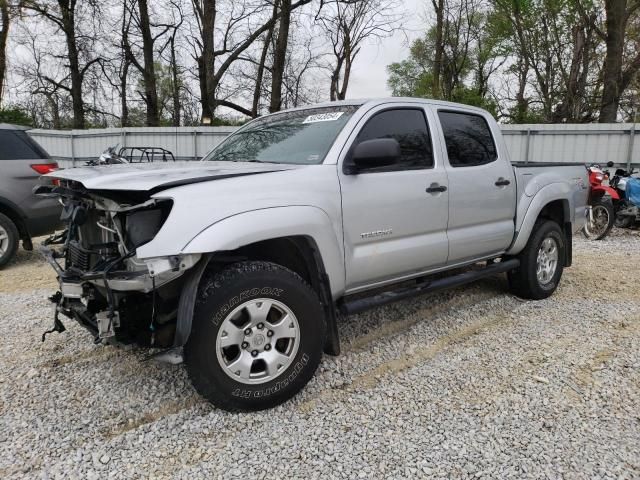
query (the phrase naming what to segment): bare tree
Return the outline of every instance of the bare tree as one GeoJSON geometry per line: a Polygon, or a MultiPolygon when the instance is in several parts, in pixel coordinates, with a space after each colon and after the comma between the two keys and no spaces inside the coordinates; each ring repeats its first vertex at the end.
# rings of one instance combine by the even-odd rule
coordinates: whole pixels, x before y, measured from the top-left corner
{"type": "Polygon", "coordinates": [[[114,29],[119,28],[121,34],[111,40],[111,46],[114,50],[113,54],[104,58],[100,63],[103,80],[116,92],[119,98],[120,109],[119,122],[119,127],[125,127],[130,126],[129,113],[130,109],[128,92],[130,77],[130,71],[132,64],[129,52],[129,35],[132,20],[127,3],[132,0],[121,0],[121,17],[114,25],[114,29]]]}
{"type": "Polygon", "coordinates": [[[94,31],[80,32],[79,24],[89,27],[95,24],[88,19],[96,20],[100,15],[99,4],[96,0],[89,0],[78,5],[77,0],[60,0],[52,1],[22,0],[22,7],[34,12],[48,21],[63,33],[65,39],[68,76],[60,82],[48,77],[44,77],[47,81],[70,93],[73,106],[73,128],[85,129],[85,108],[83,96],[83,82],[88,71],[95,63],[99,62],[101,57],[97,53],[95,46],[96,36],[94,31]]]}
{"type": "Polygon", "coordinates": [[[273,112],[280,111],[282,104],[282,87],[286,61],[287,57],[287,50],[289,38],[289,31],[291,20],[291,0],[276,0],[277,12],[280,16],[274,51],[272,70],[271,97],[269,111],[273,112]]]}
{"type": "Polygon", "coordinates": [[[15,71],[23,81],[23,84],[29,92],[29,99],[26,104],[34,124],[61,130],[66,124],[67,114],[70,110],[69,105],[70,90],[61,87],[61,82],[51,81],[52,72],[47,70],[43,53],[38,44],[37,34],[23,27],[23,38],[21,45],[30,53],[29,57],[15,63],[15,71]]]}
{"type": "MultiPolygon", "coordinates": [[[[264,36],[263,44],[257,66],[255,81],[253,92],[253,98],[251,111],[253,119],[257,117],[259,113],[260,99],[262,95],[263,81],[265,73],[267,58],[272,41],[274,29],[274,26],[270,27],[264,36]]],[[[278,12],[277,3],[274,3],[273,13],[273,17],[276,17],[278,12]]]]}
{"type": "Polygon", "coordinates": [[[125,14],[129,14],[137,31],[136,36],[131,30],[124,44],[130,62],[140,73],[143,81],[144,91],[141,95],[146,105],[146,122],[148,126],[160,126],[160,109],[157,90],[155,65],[156,55],[155,45],[157,40],[171,29],[171,25],[164,23],[151,23],[148,0],[133,0],[125,3],[125,14]],[[142,54],[142,60],[138,60],[137,53],[138,49],[142,54]]]}
{"type": "MultiPolygon", "coordinates": [[[[197,36],[192,40],[198,67],[198,76],[202,100],[203,118],[213,118],[219,106],[227,107],[248,116],[253,116],[253,106],[247,108],[234,101],[233,95],[226,95],[219,90],[225,77],[234,65],[254,44],[263,35],[273,29],[283,12],[276,5],[277,11],[273,13],[274,4],[267,2],[254,2],[247,0],[233,2],[224,12],[218,10],[222,3],[218,0],[192,0],[193,7],[198,26],[197,36]],[[214,33],[220,40],[217,45],[214,41],[214,33]]],[[[313,0],[297,0],[286,7],[289,14],[304,5],[308,4],[313,0]]],[[[232,86],[229,90],[234,93],[232,86]]]]}
{"type": "Polygon", "coordinates": [[[181,111],[182,69],[178,61],[178,37],[182,26],[184,22],[184,17],[181,5],[178,2],[172,1],[172,17],[170,23],[170,31],[167,42],[161,49],[161,54],[166,52],[168,58],[165,59],[169,66],[171,95],[171,120],[173,126],[180,126],[181,122],[181,111]]]}
{"type": "Polygon", "coordinates": [[[6,60],[6,49],[8,38],[10,23],[10,16],[8,0],[0,0],[0,75],[0,107],[2,104],[5,81],[7,63],[6,60]]]}
{"type": "Polygon", "coordinates": [[[399,29],[401,17],[396,12],[399,5],[395,0],[329,0],[324,2],[323,8],[317,18],[331,44],[334,58],[330,67],[331,73],[330,97],[332,101],[345,99],[348,88],[353,64],[364,42],[370,39],[379,39],[389,36],[399,29]]]}

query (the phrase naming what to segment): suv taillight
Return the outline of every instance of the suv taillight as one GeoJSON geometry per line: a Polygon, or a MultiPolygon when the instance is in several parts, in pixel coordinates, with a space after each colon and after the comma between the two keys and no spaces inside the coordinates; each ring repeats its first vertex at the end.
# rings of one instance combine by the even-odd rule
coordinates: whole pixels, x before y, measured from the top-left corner
{"type": "Polygon", "coordinates": [[[55,162],[49,162],[51,163],[35,164],[31,164],[30,167],[39,174],[42,175],[49,173],[50,173],[58,168],[58,164],[55,162]]]}

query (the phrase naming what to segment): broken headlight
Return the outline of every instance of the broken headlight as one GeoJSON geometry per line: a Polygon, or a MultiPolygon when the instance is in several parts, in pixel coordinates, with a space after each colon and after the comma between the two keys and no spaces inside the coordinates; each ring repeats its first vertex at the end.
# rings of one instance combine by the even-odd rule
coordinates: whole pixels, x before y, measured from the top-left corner
{"type": "Polygon", "coordinates": [[[127,248],[134,249],[147,243],[155,237],[166,220],[171,209],[172,201],[165,201],[152,208],[131,211],[124,214],[124,228],[127,248]]]}

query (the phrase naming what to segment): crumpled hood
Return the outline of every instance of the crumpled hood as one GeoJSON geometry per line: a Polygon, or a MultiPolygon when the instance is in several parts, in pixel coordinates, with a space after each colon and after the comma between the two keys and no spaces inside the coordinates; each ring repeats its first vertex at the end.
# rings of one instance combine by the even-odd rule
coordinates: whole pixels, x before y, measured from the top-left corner
{"type": "Polygon", "coordinates": [[[51,173],[45,176],[79,182],[88,190],[147,191],[158,191],[168,188],[195,183],[239,176],[250,175],[301,168],[301,165],[267,164],[240,162],[217,162],[183,161],[177,162],[92,166],[81,167],[61,170],[51,173]]]}

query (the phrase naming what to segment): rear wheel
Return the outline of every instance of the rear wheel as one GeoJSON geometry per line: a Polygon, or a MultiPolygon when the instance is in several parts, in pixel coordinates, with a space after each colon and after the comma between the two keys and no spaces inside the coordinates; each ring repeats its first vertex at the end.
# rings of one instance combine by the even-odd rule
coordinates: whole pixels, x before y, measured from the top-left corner
{"type": "Polygon", "coordinates": [[[188,372],[196,390],[218,407],[232,411],[249,411],[273,407],[293,397],[312,377],[321,359],[326,330],[323,310],[316,294],[300,276],[288,269],[270,262],[240,262],[202,280],[199,290],[190,337],[185,347],[185,360],[188,372]]]}
{"type": "Polygon", "coordinates": [[[584,236],[593,240],[600,240],[606,237],[614,225],[616,215],[612,203],[602,199],[594,201],[591,207],[591,213],[583,229],[584,236]]]}
{"type": "Polygon", "coordinates": [[[510,288],[513,293],[523,298],[538,300],[549,297],[556,289],[562,275],[566,250],[565,237],[559,225],[555,221],[541,219],[537,221],[527,244],[523,250],[518,256],[520,263],[519,268],[509,273],[510,288]]]}
{"type": "Polygon", "coordinates": [[[19,234],[16,225],[6,216],[0,213],[0,268],[6,265],[14,256],[17,250],[19,242],[19,234]]]}

